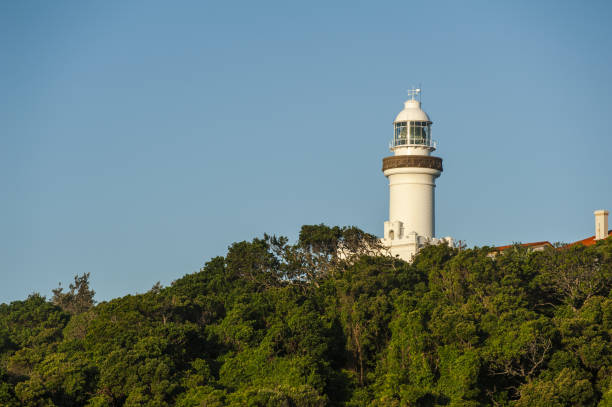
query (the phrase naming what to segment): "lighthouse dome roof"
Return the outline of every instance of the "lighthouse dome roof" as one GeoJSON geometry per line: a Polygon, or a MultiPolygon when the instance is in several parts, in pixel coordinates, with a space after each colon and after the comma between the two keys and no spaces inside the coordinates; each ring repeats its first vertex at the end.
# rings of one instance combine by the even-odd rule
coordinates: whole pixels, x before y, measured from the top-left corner
{"type": "Polygon", "coordinates": [[[431,121],[428,115],[421,109],[421,105],[419,101],[411,99],[406,101],[404,108],[397,116],[393,122],[418,121],[431,121]]]}

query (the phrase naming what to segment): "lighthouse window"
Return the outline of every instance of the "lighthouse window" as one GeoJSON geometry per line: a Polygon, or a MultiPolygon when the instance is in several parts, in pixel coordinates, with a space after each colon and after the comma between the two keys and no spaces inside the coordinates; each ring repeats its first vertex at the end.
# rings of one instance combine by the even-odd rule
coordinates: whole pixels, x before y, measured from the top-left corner
{"type": "Polygon", "coordinates": [[[409,144],[422,145],[430,145],[430,122],[410,122],[410,137],[409,144]]]}
{"type": "Polygon", "coordinates": [[[395,124],[395,131],[394,135],[395,141],[395,145],[400,145],[407,144],[407,139],[408,131],[407,122],[398,122],[396,123],[395,124]]]}
{"type": "Polygon", "coordinates": [[[394,125],[394,139],[393,143],[395,146],[402,145],[416,145],[431,146],[431,122],[425,121],[411,121],[409,122],[396,122],[394,125]]]}

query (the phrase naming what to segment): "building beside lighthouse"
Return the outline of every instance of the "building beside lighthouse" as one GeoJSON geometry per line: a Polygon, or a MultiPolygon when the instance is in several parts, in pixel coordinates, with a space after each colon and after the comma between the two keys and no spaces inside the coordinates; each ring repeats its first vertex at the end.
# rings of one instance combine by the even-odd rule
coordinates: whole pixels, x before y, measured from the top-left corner
{"type": "Polygon", "coordinates": [[[453,239],[449,237],[439,239],[435,237],[435,180],[443,173],[442,158],[431,155],[436,149],[436,143],[431,136],[432,121],[422,109],[420,99],[420,89],[408,91],[410,96],[404,105],[404,109],[398,114],[393,123],[393,137],[389,147],[394,155],[383,158],[383,172],[389,181],[389,219],[384,224],[384,235],[382,242],[390,251],[391,255],[410,262],[414,256],[424,245],[437,244],[445,244],[454,245],[453,239]]]}

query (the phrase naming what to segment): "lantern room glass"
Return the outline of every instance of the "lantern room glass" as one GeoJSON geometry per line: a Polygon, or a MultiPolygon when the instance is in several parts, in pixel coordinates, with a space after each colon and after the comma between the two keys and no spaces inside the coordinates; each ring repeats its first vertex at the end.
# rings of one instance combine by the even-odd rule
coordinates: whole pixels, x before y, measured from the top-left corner
{"type": "Polygon", "coordinates": [[[394,146],[408,145],[425,146],[431,146],[431,122],[425,121],[410,121],[408,122],[398,122],[394,123],[394,146]]]}

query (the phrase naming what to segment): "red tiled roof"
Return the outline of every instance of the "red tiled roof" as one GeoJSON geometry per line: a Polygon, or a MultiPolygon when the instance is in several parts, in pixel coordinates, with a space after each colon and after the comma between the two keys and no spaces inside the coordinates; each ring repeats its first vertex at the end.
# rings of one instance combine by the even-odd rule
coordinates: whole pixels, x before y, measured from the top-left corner
{"type": "MultiPolygon", "coordinates": [[[[552,246],[551,242],[545,241],[539,241],[541,242],[537,242],[520,244],[521,247],[525,247],[544,246],[552,246]]],[[[515,245],[507,245],[503,246],[495,247],[495,250],[500,252],[514,246],[515,245]]]]}
{"type": "MultiPolygon", "coordinates": [[[[593,236],[591,236],[582,240],[571,243],[566,246],[571,246],[579,244],[581,244],[585,246],[590,246],[595,244],[596,242],[594,234],[593,236]]],[[[612,230],[609,230],[608,233],[608,237],[612,236],[612,230]]]]}
{"type": "MultiPolygon", "coordinates": [[[[562,247],[567,247],[579,244],[581,244],[585,246],[589,246],[593,245],[597,242],[594,235],[587,238],[568,244],[562,247]]],[[[545,241],[539,241],[541,242],[525,243],[519,245],[522,247],[527,247],[548,246],[552,246],[551,242],[545,241]]],[[[504,246],[495,247],[494,250],[496,252],[501,252],[515,245],[506,245],[504,246]]],[[[612,236],[612,228],[608,233],[608,237],[612,236]]]]}

